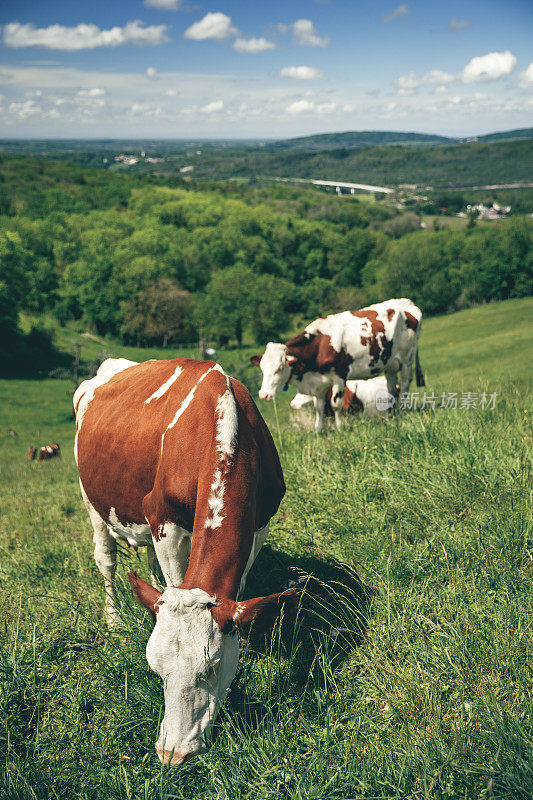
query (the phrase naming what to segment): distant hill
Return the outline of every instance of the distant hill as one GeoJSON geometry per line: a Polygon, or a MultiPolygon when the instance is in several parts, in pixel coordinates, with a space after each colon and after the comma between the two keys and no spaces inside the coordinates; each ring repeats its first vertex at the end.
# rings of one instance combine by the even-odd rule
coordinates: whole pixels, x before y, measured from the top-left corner
{"type": "Polygon", "coordinates": [[[276,141],[268,146],[269,149],[280,150],[296,149],[303,150],[317,150],[346,147],[346,148],[396,144],[413,145],[431,145],[456,143],[458,139],[437,135],[412,132],[368,131],[348,131],[346,132],[320,134],[276,141]]]}
{"type": "Polygon", "coordinates": [[[348,148],[387,145],[431,146],[457,144],[467,142],[494,142],[518,139],[533,138],[533,128],[526,128],[500,132],[464,138],[449,137],[433,134],[428,134],[412,132],[370,131],[351,131],[319,134],[275,141],[267,145],[268,150],[329,150],[335,148],[348,148]]]}
{"type": "Polygon", "coordinates": [[[524,129],[519,129],[501,132],[497,132],[476,137],[478,142],[487,142],[504,141],[518,139],[533,138],[533,128],[526,128],[524,129]]]}
{"type": "Polygon", "coordinates": [[[412,147],[397,144],[347,148],[275,150],[269,147],[228,150],[223,153],[206,153],[195,162],[194,178],[226,179],[231,178],[292,178],[334,180],[382,185],[391,187],[401,184],[414,184],[442,189],[496,184],[500,185],[533,183],[533,139],[516,139],[508,141],[484,142],[470,142],[412,147]]]}

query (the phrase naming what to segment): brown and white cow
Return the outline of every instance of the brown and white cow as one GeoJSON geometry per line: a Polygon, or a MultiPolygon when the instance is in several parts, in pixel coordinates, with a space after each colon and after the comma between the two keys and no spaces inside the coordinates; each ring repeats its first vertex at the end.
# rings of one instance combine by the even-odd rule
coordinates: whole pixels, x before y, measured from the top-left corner
{"type": "Polygon", "coordinates": [[[52,458],[61,456],[61,451],[60,446],[57,442],[52,444],[43,446],[39,449],[34,446],[29,446],[27,453],[27,460],[34,460],[37,458],[38,461],[48,460],[52,458]]]}
{"type": "Polygon", "coordinates": [[[147,547],[152,570],[155,553],[168,587],[162,593],[130,572],[129,577],[136,599],[155,614],[155,626],[146,648],[148,664],[164,680],[165,712],[156,746],[161,762],[178,765],[206,748],[213,722],[236,671],[239,653],[237,629],[262,630],[274,623],[283,605],[294,606],[298,597],[295,590],[238,602],[237,595],[267,535],[270,518],[275,514],[286,490],[273,438],[245,387],[212,362],[178,358],[170,361],[150,361],[139,364],[122,359],[104,361],[95,378],[82,383],[74,395],[77,427],[75,449],[82,495],[94,529],[95,560],[104,578],[106,589],[106,617],[110,625],[116,620],[114,578],[118,540],[147,547]]]}
{"type": "Polygon", "coordinates": [[[382,374],[386,376],[388,393],[394,398],[397,394],[397,373],[400,372],[400,392],[407,392],[412,376],[413,364],[416,364],[417,386],[425,385],[418,355],[418,345],[422,316],[422,312],[407,298],[389,300],[369,306],[354,312],[348,311],[318,319],[308,325],[303,332],[284,344],[268,343],[263,356],[252,356],[251,361],[262,369],[263,380],[259,395],[261,399],[270,400],[289,383],[295,385],[300,393],[312,396],[316,413],[315,432],[320,432],[323,426],[324,400],[327,390],[332,388],[332,401],[337,427],[341,427],[341,411],[346,380],[366,379],[382,374]]]}

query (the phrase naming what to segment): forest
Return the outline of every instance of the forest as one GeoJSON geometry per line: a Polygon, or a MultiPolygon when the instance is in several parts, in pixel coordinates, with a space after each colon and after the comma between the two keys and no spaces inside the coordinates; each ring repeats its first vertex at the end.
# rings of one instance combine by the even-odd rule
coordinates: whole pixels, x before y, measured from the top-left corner
{"type": "MultiPolygon", "coordinates": [[[[386,297],[409,296],[429,315],[440,314],[487,302],[531,295],[533,279],[532,219],[520,214],[489,223],[471,219],[461,227],[438,226],[422,229],[417,203],[398,208],[395,204],[324,193],[315,188],[166,179],[157,176],[127,175],[44,159],[0,157],[0,323],[7,348],[2,369],[7,375],[18,372],[26,339],[20,335],[19,313],[38,319],[54,319],[54,325],[74,324],[85,330],[117,338],[126,344],[163,345],[197,341],[199,336],[218,345],[279,339],[302,323],[324,314],[366,305],[386,297]]],[[[51,333],[38,324],[27,334],[34,346],[48,345],[51,333]]],[[[456,193],[454,209],[469,199],[456,193]]],[[[437,195],[432,203],[443,203],[437,195]]]]}

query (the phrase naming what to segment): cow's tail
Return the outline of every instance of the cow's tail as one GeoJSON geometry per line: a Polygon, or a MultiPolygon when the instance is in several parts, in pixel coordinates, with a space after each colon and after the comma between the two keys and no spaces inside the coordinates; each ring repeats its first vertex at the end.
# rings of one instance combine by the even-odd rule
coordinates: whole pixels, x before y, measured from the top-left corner
{"type": "Polygon", "coordinates": [[[418,387],[425,386],[425,381],[419,358],[418,344],[417,342],[416,356],[415,361],[415,365],[416,383],[418,387]]]}

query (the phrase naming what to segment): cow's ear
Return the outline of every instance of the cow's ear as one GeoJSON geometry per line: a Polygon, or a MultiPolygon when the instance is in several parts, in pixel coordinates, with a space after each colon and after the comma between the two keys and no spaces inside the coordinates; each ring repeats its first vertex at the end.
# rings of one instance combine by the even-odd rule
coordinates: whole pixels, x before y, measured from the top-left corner
{"type": "Polygon", "coordinates": [[[285,614],[291,614],[295,612],[301,594],[293,588],[284,592],[277,593],[267,596],[255,598],[240,602],[224,601],[218,606],[211,609],[211,613],[223,632],[229,632],[236,627],[246,637],[251,632],[257,635],[264,634],[272,628],[283,609],[285,614]]]}
{"type": "Polygon", "coordinates": [[[162,593],[150,584],[139,578],[136,572],[132,570],[127,576],[132,588],[134,596],[139,604],[143,606],[153,614],[154,619],[158,609],[157,603],[162,593]]]}
{"type": "Polygon", "coordinates": [[[291,355],[287,355],[287,362],[290,366],[291,365],[295,364],[298,360],[299,359],[295,356],[291,355]]]}
{"type": "Polygon", "coordinates": [[[254,365],[258,367],[260,366],[261,356],[259,355],[255,355],[251,357],[250,358],[250,362],[254,365]]]}

